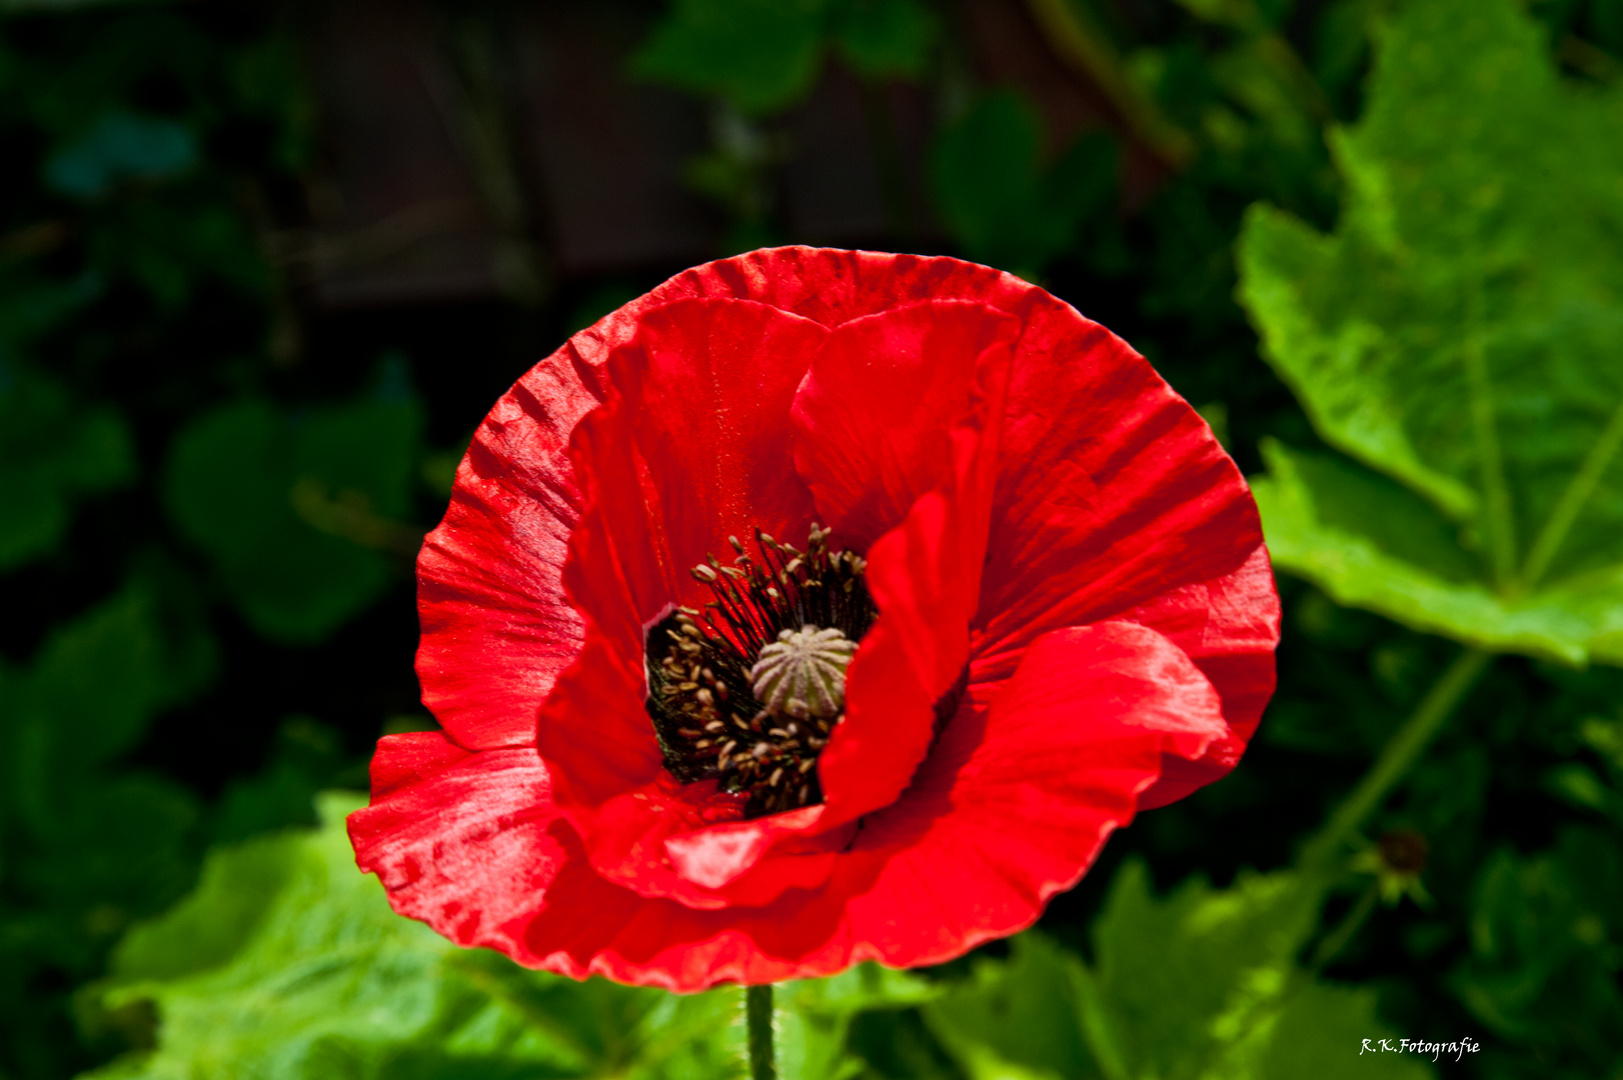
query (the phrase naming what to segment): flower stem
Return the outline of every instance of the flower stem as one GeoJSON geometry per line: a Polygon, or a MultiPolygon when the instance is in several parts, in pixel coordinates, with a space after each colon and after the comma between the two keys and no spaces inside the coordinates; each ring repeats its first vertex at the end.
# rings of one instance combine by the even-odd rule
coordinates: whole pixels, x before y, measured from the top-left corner
{"type": "Polygon", "coordinates": [[[1328,871],[1344,844],[1416,762],[1422,752],[1490,665],[1494,654],[1468,647],[1457,657],[1382,751],[1372,768],[1303,851],[1299,865],[1311,874],[1328,871]]]}
{"type": "Polygon", "coordinates": [[[1623,403],[1620,403],[1558,501],[1547,522],[1534,543],[1522,573],[1522,585],[1529,589],[1537,584],[1599,483],[1602,476],[1623,443],[1623,403]]]}
{"type": "Polygon", "coordinates": [[[1371,882],[1338,925],[1323,939],[1315,950],[1309,965],[1310,972],[1318,973],[1345,948],[1373,911],[1379,895],[1379,886],[1377,882],[1371,882]]]}
{"type": "Polygon", "coordinates": [[[773,1006],[773,988],[771,984],[746,987],[746,1009],[747,1041],[751,1080],[776,1080],[777,1076],[774,1059],[773,1006]]]}

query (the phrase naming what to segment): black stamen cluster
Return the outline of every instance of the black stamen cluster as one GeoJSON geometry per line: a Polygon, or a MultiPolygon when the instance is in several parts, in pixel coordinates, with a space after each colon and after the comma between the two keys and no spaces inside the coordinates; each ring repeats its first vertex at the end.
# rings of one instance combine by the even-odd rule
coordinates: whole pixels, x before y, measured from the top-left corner
{"type": "Polygon", "coordinates": [[[756,817],[821,802],[822,794],[814,765],[832,730],[844,717],[794,717],[778,712],[755,697],[749,673],[764,646],[777,640],[780,631],[812,627],[837,629],[854,643],[869,630],[877,612],[864,580],[865,561],[853,553],[829,548],[830,531],[813,523],[805,552],[755,530],[756,557],[734,537],[729,538],[737,557],[727,566],[712,556],[691,571],[715,596],[700,609],[681,607],[650,629],[645,643],[650,692],[647,704],[669,771],[684,784],[716,777],[724,790],[749,794],[745,816],[756,817]]]}

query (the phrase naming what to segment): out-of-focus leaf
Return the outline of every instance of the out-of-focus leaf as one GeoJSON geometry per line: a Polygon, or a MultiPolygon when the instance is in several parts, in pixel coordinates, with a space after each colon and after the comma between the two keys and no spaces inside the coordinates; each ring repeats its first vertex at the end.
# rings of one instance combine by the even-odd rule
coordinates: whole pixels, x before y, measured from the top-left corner
{"type": "Polygon", "coordinates": [[[22,806],[37,806],[46,817],[53,788],[73,785],[72,778],[100,766],[132,747],[155,712],[194,691],[208,674],[213,658],[206,641],[175,635],[166,624],[157,593],[147,581],[136,581],[110,600],[51,634],[9,695],[4,709],[17,743],[6,762],[14,771],[6,787],[22,806]]]}
{"type": "Polygon", "coordinates": [[[229,782],[222,793],[211,836],[217,842],[230,842],[288,826],[316,824],[314,797],[321,791],[334,786],[346,765],[339,733],[307,717],[295,716],[282,721],[270,759],[258,774],[229,782]]]}
{"type": "Polygon", "coordinates": [[[672,9],[631,61],[635,75],[664,82],[693,92],[721,96],[745,113],[764,113],[788,106],[808,92],[815,80],[823,42],[824,0],[674,0],[672,9]]]}
{"type": "Polygon", "coordinates": [[[99,1008],[115,1011],[150,1002],[160,1023],[158,1046],[96,1072],[97,1077],[467,1077],[724,1077],[741,1075],[739,994],[734,988],[689,996],[526,972],[491,952],[460,950],[424,926],[392,914],[377,880],[357,871],[342,817],[363,800],[345,794],[321,799],[322,829],[288,832],[218,849],[209,857],[197,892],[162,918],[133,930],[115,953],[111,977],[93,995],[99,1008]]]}
{"type": "Polygon", "coordinates": [[[1423,1078],[1430,1070],[1410,1057],[1358,1057],[1359,1040],[1391,1035],[1374,1014],[1373,992],[1344,989],[1315,980],[1294,965],[1294,956],[1314,927],[1318,893],[1288,874],[1242,877],[1226,891],[1192,880],[1164,900],[1153,897],[1143,865],[1134,861],[1121,869],[1093,933],[1097,962],[1092,966],[1038,934],[1018,937],[1008,962],[979,961],[972,977],[925,1010],[932,1027],[973,1080],[1074,1078],[1189,1080],[1299,1080],[1308,1064],[1318,1078],[1423,1078]]]}
{"type": "Polygon", "coordinates": [[[1099,1067],[1085,1039],[1077,981],[1086,978],[1080,958],[1068,953],[1040,933],[1030,932],[1013,939],[1008,961],[978,960],[969,979],[952,987],[948,994],[925,1010],[934,1032],[962,1063],[973,1080],[1003,1075],[1060,1078],[1082,1080],[1113,1075],[1099,1067]]]}
{"type": "Polygon", "coordinates": [[[863,1074],[868,1063],[848,1045],[852,1022],[861,1014],[887,1013],[919,1007],[941,996],[941,987],[914,976],[867,963],[826,979],[782,983],[777,995],[777,1056],[782,1075],[797,1080],[843,1080],[863,1074]]]}
{"type": "Polygon", "coordinates": [[[1042,124],[1033,107],[1014,91],[999,91],[987,95],[938,137],[932,152],[931,175],[936,202],[955,239],[968,257],[1035,278],[1051,260],[1072,244],[1083,221],[1106,208],[1116,187],[1117,155],[1114,142],[1102,133],[1082,137],[1049,168],[1042,163],[1042,124]]]}
{"type": "Polygon", "coordinates": [[[149,197],[99,208],[103,220],[91,238],[92,257],[102,274],[132,278],[161,304],[176,308],[189,298],[199,280],[213,277],[254,298],[264,295],[269,279],[265,256],[235,210],[219,203],[198,205],[188,201],[183,192],[170,192],[165,200],[149,197]]]}
{"type": "Polygon", "coordinates": [[[1549,1075],[1556,1075],[1555,1063],[1574,1068],[1559,1075],[1605,1075],[1623,1061],[1623,994],[1618,981],[1623,968],[1623,859],[1615,835],[1569,827],[1550,850],[1525,858],[1503,849],[1491,857],[1479,875],[1473,894],[1470,929],[1472,955],[1454,971],[1450,981],[1472,1013],[1497,1034],[1537,1053],[1549,1075]]]}
{"type": "Polygon", "coordinates": [[[151,181],[172,178],[191,168],[197,160],[197,143],[187,126],[168,118],[117,110],[102,114],[86,131],[56,151],[44,164],[44,178],[48,186],[61,193],[83,199],[99,197],[123,180],[151,181]]]}
{"type": "Polygon", "coordinates": [[[135,472],[134,451],[126,425],[112,408],[75,402],[59,384],[0,359],[0,572],[52,550],[67,526],[71,501],[76,497],[115,487],[129,480],[135,472]]]}
{"type": "Polygon", "coordinates": [[[1623,323],[1623,190],[1611,179],[1623,172],[1623,89],[1579,93],[1563,84],[1546,53],[1541,31],[1509,0],[1417,0],[1382,35],[1366,116],[1334,142],[1349,193],[1338,230],[1328,237],[1277,209],[1253,207],[1240,244],[1241,296],[1261,331],[1267,358],[1298,395],[1325,442],[1420,495],[1436,509],[1429,522],[1397,485],[1380,486],[1349,466],[1317,486],[1305,474],[1331,477],[1331,467],[1279,448],[1271,452],[1272,478],[1258,487],[1276,565],[1311,578],[1334,597],[1466,642],[1578,662],[1623,659],[1623,370],[1617,352],[1623,323]],[[1397,548],[1400,520],[1418,525],[1403,551],[1397,548]]]}
{"type": "Polygon", "coordinates": [[[838,0],[831,13],[833,41],[841,57],[859,74],[872,78],[919,78],[924,72],[937,29],[931,11],[917,0],[838,0]]]}
{"type": "Polygon", "coordinates": [[[292,641],[316,641],[370,603],[387,584],[388,567],[382,552],[410,553],[419,537],[400,521],[409,510],[420,420],[418,404],[411,397],[391,395],[350,405],[326,407],[288,416],[259,400],[226,406],[197,418],[176,437],[165,479],[165,493],[173,518],[186,535],[211,556],[225,588],[256,628],[270,637],[292,641]]]}
{"type": "Polygon", "coordinates": [[[190,633],[179,616],[164,610],[150,581],[137,580],[115,597],[51,634],[28,666],[4,673],[0,692],[0,829],[5,833],[4,904],[0,906],[0,966],[28,972],[42,965],[83,971],[131,918],[147,915],[185,889],[194,868],[191,844],[200,812],[194,795],[157,775],[111,770],[111,760],[136,745],[156,712],[199,688],[213,660],[208,640],[190,633]]]}

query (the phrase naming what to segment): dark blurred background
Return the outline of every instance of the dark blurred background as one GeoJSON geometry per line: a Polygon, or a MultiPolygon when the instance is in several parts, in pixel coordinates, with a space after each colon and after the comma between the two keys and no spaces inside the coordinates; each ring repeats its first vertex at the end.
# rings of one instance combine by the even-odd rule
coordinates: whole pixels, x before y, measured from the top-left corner
{"type": "MultiPolygon", "coordinates": [[[[206,847],[308,819],[315,790],[364,786],[366,757],[379,734],[431,727],[414,679],[413,551],[438,518],[467,437],[508,384],[571,333],[690,264],[766,244],[788,242],[962,255],[1024,274],[1124,336],[1203,414],[1249,474],[1262,436],[1314,446],[1304,414],[1264,363],[1234,292],[1233,244],[1244,208],[1265,199],[1325,229],[1334,224],[1340,188],[1324,136],[1357,115],[1383,0],[850,0],[829,17],[740,0],[719,30],[704,19],[730,5],[627,0],[580,2],[87,3],[0,1],[0,705],[0,1078],[66,1077],[151,1037],[139,1024],[75,1021],[75,990],[96,978],[120,933],[187,892],[206,847]],[[744,64],[727,35],[749,35],[744,64]]],[[[1498,1026],[1464,987],[1474,884],[1490,851],[1533,856],[1594,810],[1564,788],[1586,717],[1615,714],[1623,685],[1613,670],[1567,671],[1510,658],[1434,750],[1383,827],[1416,838],[1431,902],[1382,910],[1328,969],[1332,977],[1379,987],[1383,1016],[1408,1031],[1475,1033],[1496,1048],[1494,1075],[1600,1075],[1617,1038],[1579,1048],[1565,1025],[1618,1022],[1616,970],[1535,983],[1525,1009],[1498,1026]]],[[[1054,901],[1044,925],[1078,943],[1119,860],[1144,853],[1159,886],[1285,864],[1448,659],[1452,646],[1333,602],[1288,578],[1280,693],[1246,762],[1230,779],[1132,826],[1079,889],[1054,901]]],[[[1623,72],[1623,2],[1546,0],[1525,5],[1547,27],[1550,57],[1575,85],[1608,85],[1623,72]]]]}

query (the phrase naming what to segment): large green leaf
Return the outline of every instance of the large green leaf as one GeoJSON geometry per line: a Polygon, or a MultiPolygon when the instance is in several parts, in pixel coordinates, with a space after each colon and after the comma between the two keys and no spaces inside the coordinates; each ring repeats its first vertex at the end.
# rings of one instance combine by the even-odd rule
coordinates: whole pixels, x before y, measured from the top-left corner
{"type": "Polygon", "coordinates": [[[791,1080],[842,1080],[864,1074],[866,1062],[849,1047],[852,1023],[862,1014],[887,1014],[920,1006],[939,998],[943,990],[937,985],[905,973],[866,963],[829,978],[784,983],[777,995],[777,1058],[781,1074],[791,1080]]]}
{"type": "MultiPolygon", "coordinates": [[[[217,849],[209,856],[197,891],[160,919],[132,930],[114,954],[111,975],[89,995],[95,1021],[154,1015],[158,1024],[156,1049],[133,1053],[93,1075],[105,1078],[300,1078],[623,1077],[629,1080],[718,1080],[744,1074],[741,993],[734,987],[685,996],[591,979],[583,983],[522,969],[488,950],[461,950],[423,925],[393,914],[376,879],[358,872],[342,821],[362,798],[336,792],[320,798],[321,829],[280,832],[217,849]]],[[[863,1062],[846,1051],[846,1031],[857,1014],[909,1008],[933,998],[937,992],[917,978],[867,965],[828,980],[784,984],[779,992],[780,1059],[790,1080],[840,1080],[860,1072],[863,1062]]]]}
{"type": "Polygon", "coordinates": [[[260,400],[230,405],[201,416],[177,435],[165,479],[168,504],[179,527],[211,556],[228,592],[259,631],[282,640],[307,641],[321,638],[371,602],[387,584],[388,565],[382,551],[408,552],[417,537],[397,520],[408,514],[420,419],[417,403],[408,396],[392,396],[289,415],[260,400]]]}
{"type": "Polygon", "coordinates": [[[1269,452],[1271,476],[1257,485],[1267,535],[1279,566],[1320,582],[1336,598],[1469,643],[1580,662],[1623,656],[1623,372],[1623,138],[1623,88],[1579,90],[1564,83],[1547,55],[1540,29],[1510,0],[1416,0],[1382,33],[1365,118],[1332,140],[1347,191],[1341,222],[1328,237],[1278,209],[1253,207],[1240,244],[1241,296],[1263,336],[1265,355],[1299,397],[1323,440],[1367,468],[1341,466],[1276,447],[1269,452]]]}
{"type": "Polygon", "coordinates": [[[972,977],[926,1011],[936,1034],[951,1048],[972,1080],[1141,1080],[1299,1080],[1306,1068],[1322,1080],[1341,1078],[1417,1078],[1429,1075],[1427,1067],[1401,1055],[1358,1056],[1361,1040],[1392,1036],[1375,1015],[1373,994],[1319,982],[1295,966],[1292,959],[1314,927],[1318,893],[1289,874],[1243,877],[1226,891],[1193,880],[1165,899],[1153,897],[1144,865],[1134,862],[1121,869],[1094,932],[1096,960],[1092,966],[1036,933],[1015,939],[1009,961],[978,961],[972,977]]]}
{"type": "Polygon", "coordinates": [[[1261,448],[1270,472],[1252,483],[1275,563],[1310,578],[1340,603],[1367,608],[1416,628],[1495,650],[1531,653],[1578,664],[1590,659],[1623,663],[1623,568],[1566,579],[1521,595],[1505,597],[1479,576],[1473,556],[1454,540],[1459,528],[1421,498],[1390,479],[1345,458],[1294,450],[1269,440],[1261,448]]]}

